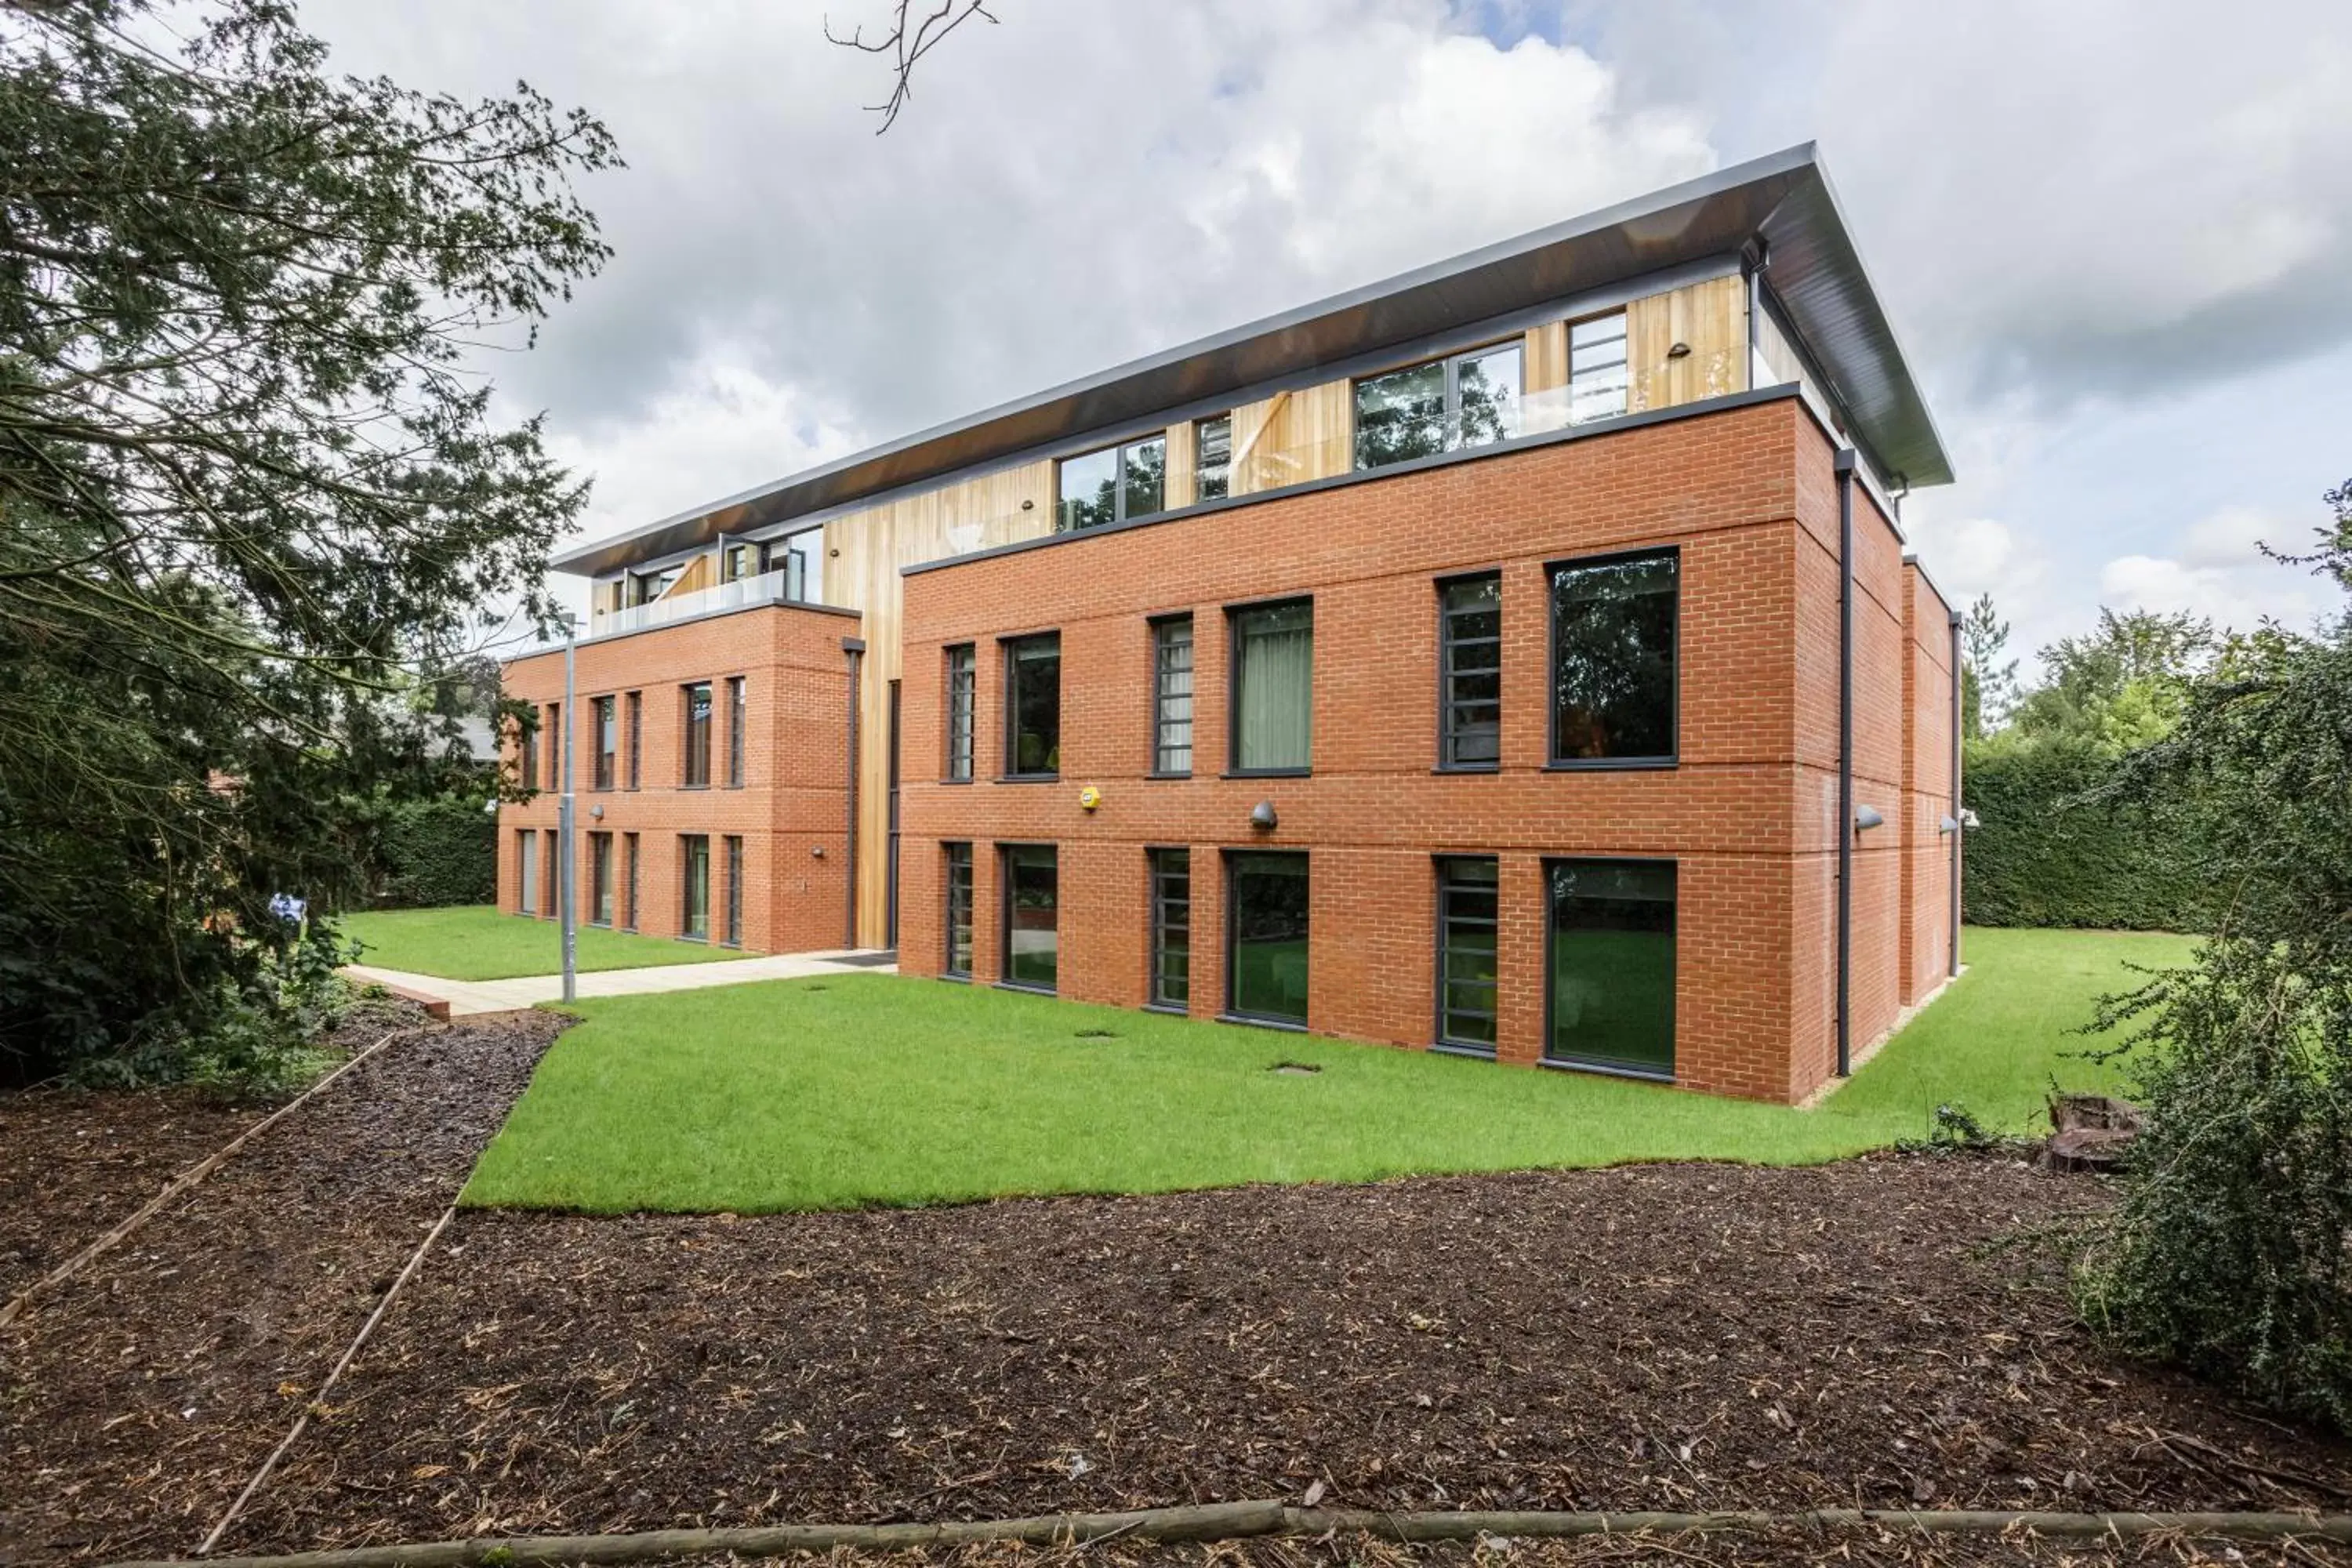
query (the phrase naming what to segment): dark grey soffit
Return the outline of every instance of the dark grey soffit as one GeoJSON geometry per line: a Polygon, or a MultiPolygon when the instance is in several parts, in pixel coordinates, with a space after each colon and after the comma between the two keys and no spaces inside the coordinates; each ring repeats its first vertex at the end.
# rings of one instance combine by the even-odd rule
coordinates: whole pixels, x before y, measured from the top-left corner
{"type": "Polygon", "coordinates": [[[1815,149],[1810,142],[1148,357],[929,429],[553,558],[556,570],[594,575],[973,468],[1310,370],[1696,261],[1738,255],[1753,237],[1765,241],[1769,279],[1793,326],[1853,423],[1853,434],[1883,472],[1916,488],[1950,482],[1953,474],[1938,435],[1857,253],[1815,149]]]}

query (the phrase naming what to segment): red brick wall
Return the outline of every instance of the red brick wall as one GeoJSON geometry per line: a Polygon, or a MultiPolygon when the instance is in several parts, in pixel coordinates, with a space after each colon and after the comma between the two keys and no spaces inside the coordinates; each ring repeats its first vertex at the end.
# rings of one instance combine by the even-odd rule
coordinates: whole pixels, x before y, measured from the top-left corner
{"type": "Polygon", "coordinates": [[[1905,669],[1908,722],[1905,770],[1904,878],[1905,945],[1902,964],[1906,1005],[1928,995],[1947,977],[1950,959],[1951,837],[1941,830],[1942,821],[1958,814],[1952,756],[1953,731],[1950,608],[1916,564],[1905,571],[1907,644],[1905,669]]]}
{"type": "MultiPolygon", "coordinates": [[[[778,606],[745,610],[583,645],[577,651],[573,732],[578,847],[578,920],[593,918],[588,834],[614,834],[615,923],[625,921],[622,834],[638,833],[641,857],[638,930],[648,936],[677,936],[682,917],[683,834],[708,834],[711,851],[710,940],[722,940],[728,896],[724,837],[744,838],[743,946],[757,952],[838,948],[845,938],[847,684],[841,638],[859,633],[858,617],[810,607],[778,606]],[[613,790],[594,790],[594,698],[644,694],[641,788],[629,791],[626,707],[623,701],[613,790]],[[712,782],[709,788],[685,789],[683,686],[706,679],[713,686],[712,782]],[[746,679],[745,784],[728,787],[729,725],[727,679],[746,679]]],[[[541,734],[541,795],[500,811],[499,908],[518,905],[517,830],[556,828],[559,780],[548,766],[551,742],[541,734]]],[[[562,700],[563,655],[559,650],[513,661],[505,668],[507,695],[542,706],[562,700]]],[[[554,897],[542,850],[541,905],[551,912],[554,897]]]]}

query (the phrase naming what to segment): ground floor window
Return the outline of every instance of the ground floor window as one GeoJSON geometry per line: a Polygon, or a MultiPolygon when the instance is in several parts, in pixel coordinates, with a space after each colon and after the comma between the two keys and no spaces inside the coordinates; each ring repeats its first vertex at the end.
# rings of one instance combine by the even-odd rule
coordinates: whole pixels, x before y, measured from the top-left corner
{"type": "Polygon", "coordinates": [[[518,894],[517,912],[528,914],[536,912],[539,900],[537,831],[523,828],[517,833],[518,894]]]}
{"type": "Polygon", "coordinates": [[[681,884],[682,900],[680,935],[707,941],[709,933],[710,855],[708,835],[687,835],[680,837],[682,869],[681,884]]]}
{"type": "Polygon", "coordinates": [[[1497,946],[1497,862],[1494,858],[1446,857],[1438,859],[1438,1039],[1441,1044],[1491,1053],[1495,1049],[1497,946]]]}
{"type": "Polygon", "coordinates": [[[625,900],[623,906],[624,929],[634,931],[639,925],[640,849],[638,834],[624,834],[624,875],[625,900]]]}
{"type": "Polygon", "coordinates": [[[551,919],[561,914],[561,901],[564,891],[562,883],[561,847],[559,833],[549,832],[542,835],[545,846],[543,888],[543,913],[551,919]]]}
{"type": "Polygon", "coordinates": [[[1008,984],[1053,991],[1057,984],[1058,935],[1057,852],[1053,846],[1007,846],[1003,850],[1003,939],[1002,977],[1008,984]]]}
{"type": "Polygon", "coordinates": [[[971,846],[968,843],[943,844],[946,945],[942,973],[951,976],[969,978],[973,967],[973,868],[971,846]]]}
{"type": "Polygon", "coordinates": [[[1150,850],[1151,930],[1151,969],[1150,1000],[1153,1005],[1183,1008],[1189,1005],[1190,955],[1190,853],[1181,847],[1150,850]]]}
{"type": "Polygon", "coordinates": [[[1234,853],[1228,857],[1227,943],[1229,1011],[1237,1016],[1304,1025],[1307,1016],[1309,962],[1308,862],[1305,853],[1234,853]]]}
{"type": "Polygon", "coordinates": [[[609,927],[614,922],[614,893],[612,834],[604,832],[592,832],[589,836],[592,885],[592,923],[609,927]]]}
{"type": "Polygon", "coordinates": [[[1674,1073],[1676,867],[1668,861],[1575,859],[1549,862],[1548,1058],[1668,1077],[1674,1073]]]}
{"type": "Polygon", "coordinates": [[[724,840],[726,887],[726,904],[725,945],[740,947],[742,941],[742,884],[744,862],[743,839],[739,836],[727,836],[724,840]]]}

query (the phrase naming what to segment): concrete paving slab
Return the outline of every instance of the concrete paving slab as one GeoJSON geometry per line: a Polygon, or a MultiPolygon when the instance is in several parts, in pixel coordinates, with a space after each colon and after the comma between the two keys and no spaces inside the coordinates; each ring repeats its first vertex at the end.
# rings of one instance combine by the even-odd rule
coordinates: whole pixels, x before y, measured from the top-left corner
{"type": "MultiPolygon", "coordinates": [[[[576,994],[583,998],[679,991],[771,980],[845,973],[896,973],[895,963],[875,962],[877,955],[868,950],[831,950],[806,953],[766,955],[740,960],[585,973],[577,975],[576,994]]],[[[479,981],[462,981],[354,963],[341,972],[355,980],[381,984],[410,994],[446,1002],[452,1017],[517,1010],[561,999],[561,974],[479,981]]]]}

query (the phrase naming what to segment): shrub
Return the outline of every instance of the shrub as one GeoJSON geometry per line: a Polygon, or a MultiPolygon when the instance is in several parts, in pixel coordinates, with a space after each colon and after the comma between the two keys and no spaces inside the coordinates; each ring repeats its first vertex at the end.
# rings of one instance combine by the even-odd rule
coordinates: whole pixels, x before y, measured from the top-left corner
{"type": "Polygon", "coordinates": [[[2181,803],[2113,798],[2103,793],[2116,776],[2115,753],[2093,742],[2064,737],[2001,740],[1971,747],[1963,771],[1963,798],[1981,821],[1964,839],[1963,894],[1966,921],[1982,925],[2188,931],[2209,929],[2210,885],[2198,861],[2202,831],[2192,808],[2181,803]]]}
{"type": "Polygon", "coordinates": [[[378,853],[383,875],[376,902],[384,907],[431,907],[493,902],[496,891],[496,821],[479,798],[462,795],[404,803],[388,810],[378,833],[378,853]]]}

